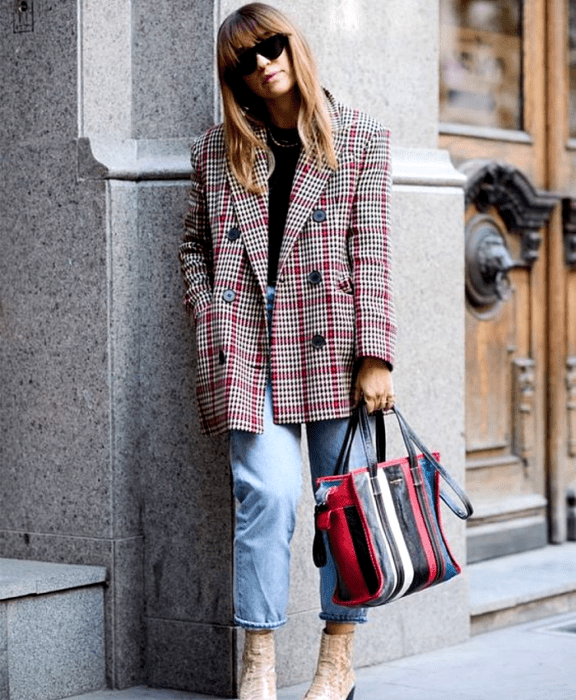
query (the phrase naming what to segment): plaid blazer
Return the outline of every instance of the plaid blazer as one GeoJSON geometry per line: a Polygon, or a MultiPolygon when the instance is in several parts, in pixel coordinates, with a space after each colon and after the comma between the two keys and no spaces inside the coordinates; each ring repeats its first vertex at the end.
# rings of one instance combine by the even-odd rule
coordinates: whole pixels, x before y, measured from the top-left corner
{"type": "MultiPolygon", "coordinates": [[[[270,371],[273,390],[274,420],[278,423],[297,423],[350,416],[352,383],[357,357],[374,356],[393,364],[396,327],[391,297],[388,225],[390,182],[389,132],[365,114],[341,106],[327,93],[339,166],[336,171],[301,157],[296,168],[279,263],[270,345],[268,339],[266,311],[268,233],[268,190],[259,195],[247,192],[233,176],[228,166],[222,125],[213,127],[193,144],[191,186],[180,258],[185,287],[184,304],[195,322],[197,341],[197,394],[203,432],[214,435],[232,429],[262,433],[265,389],[270,371]]],[[[266,186],[268,170],[267,153],[263,150],[256,155],[255,171],[258,182],[266,186]]]]}

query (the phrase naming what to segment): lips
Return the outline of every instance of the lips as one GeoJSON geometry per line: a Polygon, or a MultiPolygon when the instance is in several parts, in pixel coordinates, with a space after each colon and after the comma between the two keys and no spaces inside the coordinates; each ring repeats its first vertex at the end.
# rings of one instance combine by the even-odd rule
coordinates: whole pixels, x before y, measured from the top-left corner
{"type": "Polygon", "coordinates": [[[270,82],[280,71],[276,71],[274,72],[264,76],[264,78],[263,82],[266,84],[270,82]]]}

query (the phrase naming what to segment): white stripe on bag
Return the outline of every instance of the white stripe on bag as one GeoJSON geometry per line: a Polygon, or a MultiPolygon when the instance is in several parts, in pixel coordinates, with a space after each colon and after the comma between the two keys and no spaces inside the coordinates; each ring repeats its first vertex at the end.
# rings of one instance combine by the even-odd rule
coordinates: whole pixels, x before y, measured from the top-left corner
{"type": "Polygon", "coordinates": [[[402,588],[390,599],[393,600],[403,596],[409,588],[413,581],[414,577],[414,569],[410,555],[405,541],[400,523],[397,515],[388,481],[382,469],[378,469],[377,473],[377,477],[381,492],[385,510],[388,520],[391,532],[397,547],[400,557],[404,573],[404,582],[402,588]]]}
{"type": "Polygon", "coordinates": [[[396,564],[388,540],[388,536],[381,521],[377,504],[372,489],[369,474],[368,471],[354,474],[354,480],[359,498],[364,501],[364,511],[369,522],[368,523],[369,530],[376,532],[375,528],[380,529],[381,537],[374,537],[375,544],[385,543],[386,552],[378,551],[378,554],[385,578],[383,588],[378,599],[382,599],[387,600],[395,589],[398,583],[398,578],[396,564]],[[388,573],[388,579],[385,577],[388,573]]]}

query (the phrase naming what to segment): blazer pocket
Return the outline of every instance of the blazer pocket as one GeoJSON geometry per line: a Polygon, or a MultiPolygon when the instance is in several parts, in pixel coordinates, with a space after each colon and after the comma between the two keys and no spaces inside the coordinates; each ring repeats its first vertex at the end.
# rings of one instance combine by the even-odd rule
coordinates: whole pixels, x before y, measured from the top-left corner
{"type": "Polygon", "coordinates": [[[204,301],[199,307],[195,307],[194,310],[193,317],[196,324],[201,320],[201,317],[205,315],[208,310],[212,308],[213,300],[212,298],[204,301]]]}
{"type": "Polygon", "coordinates": [[[337,285],[339,290],[345,294],[349,295],[353,295],[354,289],[353,291],[353,286],[351,278],[347,274],[345,277],[341,277],[338,281],[337,285]]]}

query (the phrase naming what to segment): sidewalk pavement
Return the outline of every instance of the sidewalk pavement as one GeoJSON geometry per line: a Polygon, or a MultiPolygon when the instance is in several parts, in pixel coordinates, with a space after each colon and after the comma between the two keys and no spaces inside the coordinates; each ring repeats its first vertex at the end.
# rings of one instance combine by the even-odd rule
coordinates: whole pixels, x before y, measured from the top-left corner
{"type": "MultiPolygon", "coordinates": [[[[355,700],[576,700],[576,610],[572,614],[553,617],[476,636],[456,646],[358,670],[355,700]]],[[[81,700],[218,700],[213,697],[191,693],[139,687],[123,691],[102,691],[81,696],[81,700]]],[[[278,690],[278,700],[301,700],[309,685],[305,684],[278,690]]]]}

